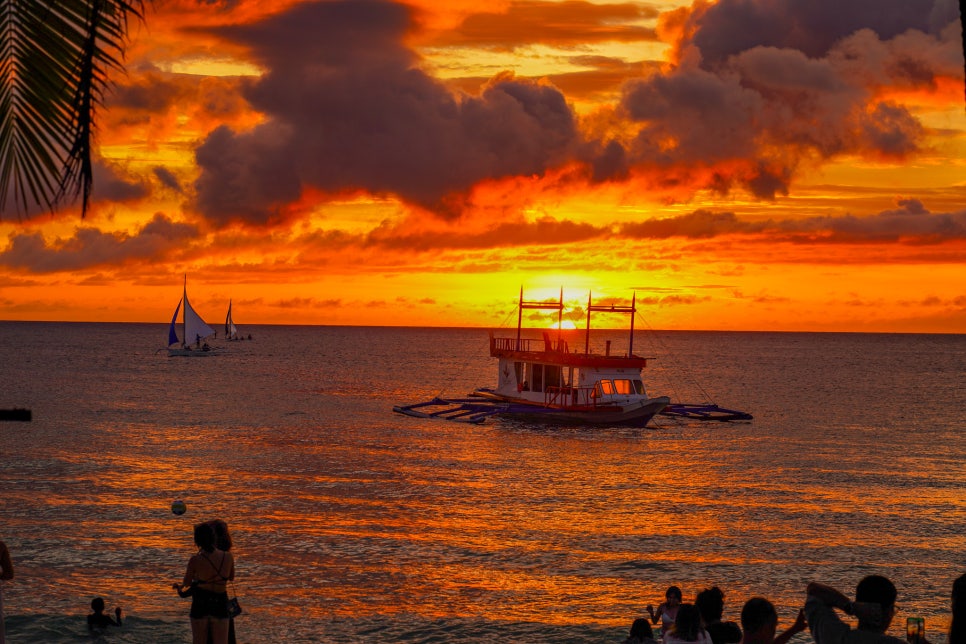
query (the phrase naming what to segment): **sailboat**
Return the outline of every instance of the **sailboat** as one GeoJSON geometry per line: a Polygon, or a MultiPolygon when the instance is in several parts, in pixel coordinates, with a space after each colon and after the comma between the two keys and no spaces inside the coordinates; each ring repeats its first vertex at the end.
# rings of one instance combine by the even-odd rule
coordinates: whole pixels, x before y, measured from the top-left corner
{"type": "Polygon", "coordinates": [[[240,339],[237,333],[237,328],[233,322],[232,315],[232,302],[230,298],[225,324],[225,334],[226,340],[231,341],[239,340],[240,339]]]}
{"type": "MultiPolygon", "coordinates": [[[[230,298],[225,324],[225,336],[227,341],[239,341],[247,339],[244,335],[238,333],[238,330],[233,321],[232,314],[232,302],[230,298]]],[[[248,340],[253,340],[250,332],[247,337],[248,340]]]]}
{"type": "Polygon", "coordinates": [[[179,302],[170,323],[168,337],[168,357],[198,357],[211,355],[217,352],[206,343],[207,338],[215,335],[215,331],[209,326],[204,321],[191,306],[187,296],[185,275],[183,297],[179,302]],[[179,340],[177,333],[178,314],[182,311],[183,337],[179,340]],[[189,344],[193,338],[195,344],[189,344]]]}

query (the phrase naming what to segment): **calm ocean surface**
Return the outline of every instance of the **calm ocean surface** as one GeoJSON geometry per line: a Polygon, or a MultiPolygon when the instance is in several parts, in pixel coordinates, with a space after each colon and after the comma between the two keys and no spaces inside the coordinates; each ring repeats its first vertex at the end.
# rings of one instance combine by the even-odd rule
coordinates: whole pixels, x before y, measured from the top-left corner
{"type": "Polygon", "coordinates": [[[478,427],[393,414],[392,406],[496,384],[485,329],[244,326],[255,341],[230,344],[226,355],[202,359],[169,358],[158,352],[166,325],[0,323],[0,407],[31,407],[33,423],[0,423],[0,534],[12,551],[17,577],[3,586],[8,644],[88,640],[84,618],[94,595],[124,608],[128,621],[105,642],[189,643],[188,604],[171,590],[193,551],[192,524],[217,517],[228,520],[236,543],[237,589],[245,613],[236,621],[240,642],[619,642],[647,603],[659,603],[668,585],[681,585],[687,602],[701,589],[716,584],[726,592],[726,618],[737,619],[743,601],[756,594],[772,598],[779,610],[781,628],[791,623],[810,580],[827,582],[851,594],[858,579],[872,572],[889,575],[899,588],[899,613],[891,632],[901,636],[906,616],[923,615],[932,644],[944,643],[951,583],[966,567],[966,336],[679,332],[638,333],[634,352],[654,358],[644,374],[650,393],[700,403],[699,383],[718,404],[754,413],[751,423],[710,424],[659,419],[645,430],[535,427],[492,419],[478,427]],[[179,518],[169,510],[174,499],[184,499],[189,511],[179,518]]]}

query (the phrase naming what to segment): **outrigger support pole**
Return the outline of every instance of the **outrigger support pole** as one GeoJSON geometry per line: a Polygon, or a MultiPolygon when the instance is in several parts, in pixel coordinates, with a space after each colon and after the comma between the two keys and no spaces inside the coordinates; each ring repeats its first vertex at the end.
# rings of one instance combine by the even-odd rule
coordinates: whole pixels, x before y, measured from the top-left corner
{"type": "Polygon", "coordinates": [[[563,303],[563,288],[561,285],[560,291],[560,295],[558,315],[558,324],[557,345],[557,349],[561,350],[562,345],[561,341],[562,337],[562,325],[563,303]]]}

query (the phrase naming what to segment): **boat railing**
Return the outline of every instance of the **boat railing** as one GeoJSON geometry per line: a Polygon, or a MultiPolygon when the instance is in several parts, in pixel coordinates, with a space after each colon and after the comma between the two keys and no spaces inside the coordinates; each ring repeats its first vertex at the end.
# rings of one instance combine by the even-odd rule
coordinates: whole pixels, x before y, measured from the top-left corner
{"type": "Polygon", "coordinates": [[[597,399],[594,395],[595,387],[548,386],[545,391],[545,405],[550,406],[559,406],[572,407],[576,406],[587,407],[587,406],[596,407],[596,403],[597,399]]]}
{"type": "Polygon", "coordinates": [[[491,335],[490,340],[491,353],[495,351],[507,352],[511,351],[530,352],[558,352],[567,353],[569,349],[568,343],[562,339],[555,340],[545,335],[542,339],[534,338],[497,337],[491,335]]]}

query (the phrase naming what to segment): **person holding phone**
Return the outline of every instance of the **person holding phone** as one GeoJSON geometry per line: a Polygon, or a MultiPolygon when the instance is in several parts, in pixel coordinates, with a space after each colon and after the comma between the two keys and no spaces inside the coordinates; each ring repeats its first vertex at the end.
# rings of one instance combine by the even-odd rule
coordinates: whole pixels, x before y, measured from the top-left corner
{"type": "Polygon", "coordinates": [[[841,592],[831,587],[815,582],[808,584],[804,611],[809,628],[816,644],[906,644],[904,640],[886,634],[894,616],[897,593],[895,586],[888,578],[878,575],[869,575],[860,581],[856,588],[854,602],[841,592]],[[833,609],[838,609],[858,619],[858,626],[854,629],[842,621],[833,609]]]}

